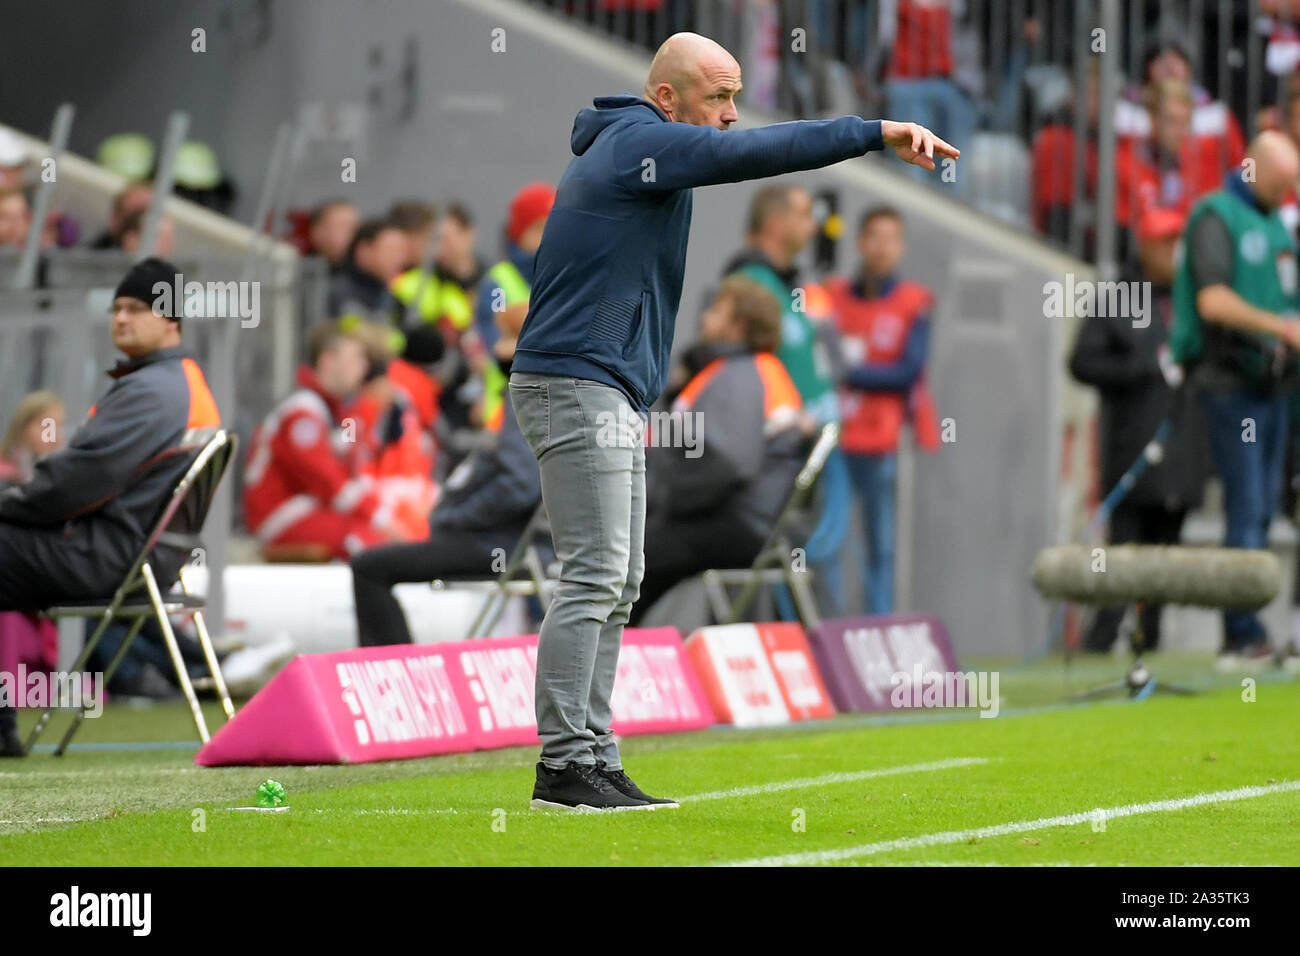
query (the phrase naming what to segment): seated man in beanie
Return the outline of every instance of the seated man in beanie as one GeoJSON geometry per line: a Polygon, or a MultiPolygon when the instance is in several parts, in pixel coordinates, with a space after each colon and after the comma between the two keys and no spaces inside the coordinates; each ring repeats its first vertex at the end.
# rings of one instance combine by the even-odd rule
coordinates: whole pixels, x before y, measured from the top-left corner
{"type": "MultiPolygon", "coordinates": [[[[216,405],[199,366],[181,346],[181,317],[162,307],[161,287],[172,288],[178,269],[164,260],[149,258],[134,266],[118,286],[113,300],[111,334],[114,345],[127,357],[108,372],[115,381],[64,447],[37,460],[31,480],[0,493],[0,610],[36,611],[66,601],[102,599],[111,596],[129,570],[190,458],[175,454],[221,424],[216,405]]],[[[153,563],[163,588],[170,587],[189,553],[159,545],[153,563]]],[[[19,754],[13,710],[0,708],[0,754],[19,754]]]]}

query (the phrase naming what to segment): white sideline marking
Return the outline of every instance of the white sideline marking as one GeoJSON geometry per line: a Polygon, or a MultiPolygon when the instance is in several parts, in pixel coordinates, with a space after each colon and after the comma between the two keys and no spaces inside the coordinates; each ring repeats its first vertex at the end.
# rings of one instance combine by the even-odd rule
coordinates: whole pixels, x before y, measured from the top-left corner
{"type": "Polygon", "coordinates": [[[108,768],[92,770],[80,770],[50,771],[38,770],[23,772],[0,772],[0,779],[23,779],[38,780],[50,778],[75,778],[87,776],[101,777],[108,776],[175,775],[203,773],[208,768],[194,767],[173,768],[159,767],[141,767],[139,768],[108,768]]]}
{"type": "MultiPolygon", "coordinates": [[[[756,858],[719,865],[730,866],[776,866],[814,864],[843,860],[899,850],[965,842],[974,838],[994,837],[1043,829],[1089,823],[1097,818],[1097,810],[957,831],[950,831],[862,845],[855,847],[756,858]]],[[[1264,786],[1248,786],[1233,790],[1209,792],[1181,798],[1115,807],[1100,810],[1102,817],[1107,820],[1144,814],[1175,811],[1197,806],[1248,799],[1278,793],[1300,790],[1300,780],[1264,786]]]]}
{"type": "Polygon", "coordinates": [[[0,819],[0,825],[27,825],[41,823],[70,823],[87,822],[97,817],[38,817],[36,818],[24,818],[0,819]]]}
{"type": "Polygon", "coordinates": [[[339,813],[344,813],[352,815],[413,815],[436,814],[456,814],[460,812],[453,808],[442,809],[432,808],[398,808],[382,809],[360,808],[317,808],[313,811],[318,814],[339,813]]]}
{"type": "Polygon", "coordinates": [[[680,803],[747,796],[809,787],[824,786],[900,774],[926,772],[987,763],[986,758],[953,758],[940,761],[852,772],[839,772],[816,777],[804,778],[710,792],[676,798],[680,803]]]}

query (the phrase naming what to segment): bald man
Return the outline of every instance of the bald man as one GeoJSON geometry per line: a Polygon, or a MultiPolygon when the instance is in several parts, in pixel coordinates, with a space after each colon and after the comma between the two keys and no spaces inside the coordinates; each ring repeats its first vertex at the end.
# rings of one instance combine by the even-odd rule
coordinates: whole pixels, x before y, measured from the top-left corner
{"type": "MultiPolygon", "coordinates": [[[[1183,238],[1185,251],[1178,262],[1174,286],[1174,323],[1170,338],[1174,356],[1189,368],[1189,380],[1204,411],[1211,453],[1224,487],[1225,546],[1241,548],[1267,548],[1269,526],[1281,494],[1287,432],[1288,397],[1300,384],[1300,319],[1296,244],[1277,211],[1300,174],[1300,157],[1291,141],[1278,132],[1265,132],[1251,142],[1245,164],[1227,174],[1223,188],[1202,198],[1192,209],[1183,238]]],[[[1224,641],[1218,666],[1225,670],[1258,669],[1271,661],[1266,630],[1255,613],[1232,610],[1224,613],[1224,641]]]]}
{"type": "Polygon", "coordinates": [[[570,140],[574,157],[561,180],[537,255],[528,315],[518,342],[509,389],[521,428],[539,462],[543,496],[563,571],[541,628],[537,662],[536,711],[542,749],[531,806],[538,808],[616,810],[677,806],[673,801],[648,797],[625,774],[611,728],[611,700],[622,634],[642,581],[645,504],[644,415],[665,386],[686,257],[693,187],[755,179],[827,166],[890,145],[904,161],[934,170],[936,157],[958,157],[958,151],[917,124],[844,117],[831,121],[785,123],[750,130],[728,131],[738,119],[735,99],[742,89],[740,65],[725,49],[706,37],[682,32],[671,37],[657,50],[642,95],[601,96],[576,116],[570,140]]]}

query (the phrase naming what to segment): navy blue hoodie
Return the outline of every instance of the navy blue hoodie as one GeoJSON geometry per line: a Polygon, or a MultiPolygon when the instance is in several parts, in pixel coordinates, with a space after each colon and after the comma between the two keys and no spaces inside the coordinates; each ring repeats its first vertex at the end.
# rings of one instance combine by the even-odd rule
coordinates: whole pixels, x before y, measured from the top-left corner
{"type": "Polygon", "coordinates": [[[573,158],[561,179],[536,258],[528,315],[518,342],[512,370],[591,379],[622,389],[636,408],[646,412],[666,384],[676,315],[680,299],[691,218],[693,187],[755,179],[825,166],[883,148],[881,122],[849,116],[827,121],[787,122],[754,129],[728,131],[670,121],[654,104],[630,94],[595,98],[593,107],[579,111],[571,135],[573,158]]]}

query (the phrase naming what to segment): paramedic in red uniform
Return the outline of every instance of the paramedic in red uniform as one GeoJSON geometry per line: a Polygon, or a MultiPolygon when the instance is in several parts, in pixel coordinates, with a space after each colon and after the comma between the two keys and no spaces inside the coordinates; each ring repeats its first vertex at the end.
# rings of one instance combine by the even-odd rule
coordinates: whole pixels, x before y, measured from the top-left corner
{"type": "Polygon", "coordinates": [[[392,540],[391,518],[382,507],[371,477],[364,472],[369,444],[363,433],[365,425],[354,404],[370,365],[364,341],[332,323],[315,328],[308,339],[309,363],[298,370],[300,387],[269,414],[254,436],[245,468],[244,507],[247,525],[265,549],[281,546],[315,547],[342,561],[363,549],[392,540]]]}

